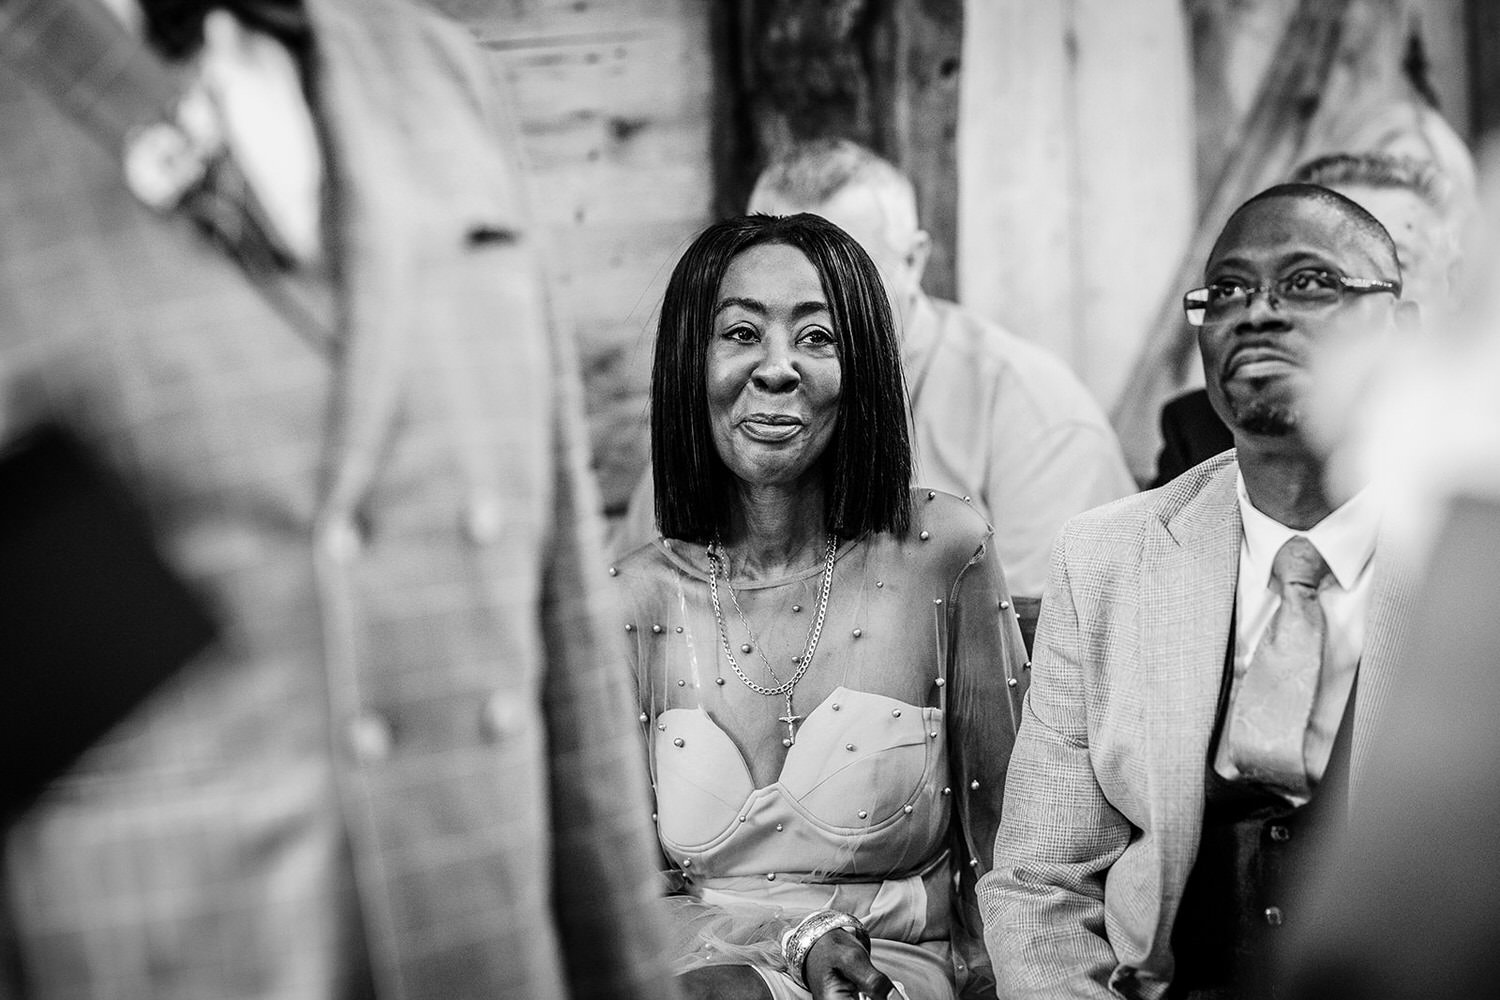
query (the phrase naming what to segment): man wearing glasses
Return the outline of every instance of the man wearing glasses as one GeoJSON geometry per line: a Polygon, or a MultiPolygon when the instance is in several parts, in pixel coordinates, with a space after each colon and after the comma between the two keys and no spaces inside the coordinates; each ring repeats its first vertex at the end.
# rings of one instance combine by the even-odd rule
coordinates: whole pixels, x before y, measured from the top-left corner
{"type": "Polygon", "coordinates": [[[1364,208],[1325,187],[1291,183],[1266,190],[1234,212],[1210,254],[1203,286],[1185,295],[1186,317],[1197,327],[1210,400],[1234,434],[1236,448],[1165,485],[1074,518],[1058,540],[1037,637],[1033,682],[1011,766],[994,868],[980,883],[987,938],[1004,997],[1271,997],[1278,936],[1299,917],[1295,895],[1317,858],[1308,845],[1326,835],[1360,781],[1370,722],[1381,712],[1409,602],[1397,572],[1376,549],[1380,509],[1371,490],[1331,485],[1324,473],[1353,430],[1326,419],[1328,402],[1375,370],[1410,316],[1392,238],[1364,208]]]}

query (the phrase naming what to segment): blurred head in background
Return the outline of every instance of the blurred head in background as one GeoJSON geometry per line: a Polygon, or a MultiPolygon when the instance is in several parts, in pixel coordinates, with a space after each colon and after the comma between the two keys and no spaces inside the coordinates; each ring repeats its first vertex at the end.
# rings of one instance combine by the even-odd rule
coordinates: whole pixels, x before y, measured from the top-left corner
{"type": "Polygon", "coordinates": [[[1316,402],[1310,413],[1311,428],[1325,436],[1339,435],[1352,441],[1328,470],[1334,489],[1345,489],[1375,477],[1385,480],[1384,492],[1390,495],[1394,472],[1378,456],[1398,440],[1410,440],[1415,426],[1426,426],[1409,396],[1431,376],[1413,377],[1437,360],[1454,330],[1464,286],[1464,252],[1474,236],[1475,202],[1467,176],[1455,176],[1433,161],[1384,153],[1338,154],[1320,157],[1301,166],[1293,177],[1334,189],[1368,210],[1391,233],[1400,265],[1404,299],[1417,303],[1420,320],[1409,325],[1412,335],[1393,339],[1374,366],[1354,364],[1334,351],[1322,356],[1323,377],[1333,389],[1316,402]]]}
{"type": "Polygon", "coordinates": [[[1403,286],[1403,297],[1416,302],[1423,311],[1435,318],[1448,313],[1457,282],[1464,214],[1447,181],[1434,164],[1384,153],[1338,153],[1311,160],[1296,170],[1291,180],[1331,188],[1362,206],[1384,226],[1395,243],[1403,286]]]}
{"type": "Polygon", "coordinates": [[[910,180],[890,163],[856,143],[841,139],[821,139],[797,145],[763,169],[749,200],[748,212],[784,215],[808,212],[829,220],[853,237],[867,252],[879,270],[899,325],[903,328],[921,291],[920,284],[931,251],[931,238],[919,225],[915,192],[910,180]]]}

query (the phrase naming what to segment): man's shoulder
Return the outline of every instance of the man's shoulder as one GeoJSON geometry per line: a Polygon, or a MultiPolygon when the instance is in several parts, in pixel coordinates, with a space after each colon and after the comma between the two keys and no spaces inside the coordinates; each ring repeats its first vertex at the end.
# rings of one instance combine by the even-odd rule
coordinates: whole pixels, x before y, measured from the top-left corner
{"type": "MultiPolygon", "coordinates": [[[[344,70],[360,78],[405,81],[411,85],[391,89],[402,104],[422,110],[440,104],[446,114],[460,108],[489,124],[490,104],[503,98],[473,31],[447,13],[405,0],[323,0],[331,6],[342,8],[344,16],[326,19],[317,25],[319,36],[326,41],[336,39],[337,45],[328,45],[330,56],[345,63],[344,70]],[[449,86],[458,88],[457,98],[444,92],[449,86]]],[[[345,96],[356,101],[364,96],[356,92],[345,96]]],[[[432,117],[424,111],[418,112],[423,119],[432,117]]]]}
{"type": "Polygon", "coordinates": [[[978,377],[1003,385],[1008,405],[1025,405],[1047,418],[1106,424],[1106,420],[1095,398],[1070,366],[1055,353],[1008,330],[1000,324],[953,302],[930,298],[937,320],[943,329],[939,349],[978,377]]]}
{"type": "Polygon", "coordinates": [[[1012,332],[1003,325],[956,302],[928,297],[939,325],[945,328],[943,343],[948,349],[962,353],[973,359],[1028,372],[1034,371],[1050,375],[1059,374],[1076,382],[1076,377],[1062,359],[1047,349],[1012,332]]]}
{"type": "Polygon", "coordinates": [[[1213,410],[1206,389],[1199,388],[1182,394],[1172,399],[1163,406],[1162,413],[1164,422],[1168,419],[1178,422],[1212,416],[1217,420],[1217,415],[1213,410]]]}
{"type": "Polygon", "coordinates": [[[1121,541],[1136,537],[1148,526],[1154,524],[1171,525],[1193,515],[1207,503],[1222,505],[1233,498],[1236,469],[1235,453],[1231,451],[1214,457],[1189,470],[1162,486],[1130,495],[1076,515],[1065,524],[1062,535],[1068,540],[1121,541]]]}

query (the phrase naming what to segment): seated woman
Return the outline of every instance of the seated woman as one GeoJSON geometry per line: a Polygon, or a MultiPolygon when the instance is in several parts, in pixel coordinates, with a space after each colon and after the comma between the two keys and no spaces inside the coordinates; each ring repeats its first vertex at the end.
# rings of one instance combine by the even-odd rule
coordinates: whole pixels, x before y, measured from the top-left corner
{"type": "Polygon", "coordinates": [[[951,1000],[965,984],[983,990],[987,969],[972,901],[973,880],[988,867],[1028,666],[987,524],[960,498],[911,488],[903,378],[889,304],[874,265],[854,240],[820,217],[740,218],[711,226],[689,247],[670,279],[662,307],[652,382],[653,463],[660,539],[632,551],[612,569],[629,612],[625,630],[638,683],[662,849],[678,883],[681,982],[690,996],[778,998],[887,996],[895,979],[913,1000],[951,1000]]]}

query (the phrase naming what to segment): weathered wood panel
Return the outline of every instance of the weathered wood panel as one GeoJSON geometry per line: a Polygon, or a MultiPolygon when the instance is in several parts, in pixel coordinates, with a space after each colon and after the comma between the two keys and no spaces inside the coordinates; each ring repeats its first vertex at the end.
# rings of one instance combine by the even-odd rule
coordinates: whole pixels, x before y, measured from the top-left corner
{"type": "Polygon", "coordinates": [[[971,0],[966,10],[960,128],[960,300],[1064,357],[1106,406],[1117,395],[1191,226],[1194,210],[1193,125],[1185,18],[1178,0],[1078,0],[1044,5],[1022,0],[971,0]]]}
{"type": "Polygon", "coordinates": [[[873,149],[905,171],[915,184],[921,223],[933,237],[934,249],[923,283],[930,293],[951,297],[954,283],[956,188],[955,143],[964,3],[958,0],[741,0],[711,4],[718,86],[714,143],[717,212],[725,216],[742,211],[755,179],[765,163],[793,141],[832,136],[847,138],[873,149]]]}
{"type": "Polygon", "coordinates": [[[958,297],[962,302],[1074,362],[1076,237],[1073,200],[1079,163],[1073,141],[1076,130],[1070,45],[1071,17],[1066,3],[1033,4],[1020,0],[973,0],[966,11],[958,145],[959,168],[958,297]]]}
{"type": "Polygon", "coordinates": [[[1469,142],[1474,138],[1473,124],[1470,103],[1470,68],[1467,46],[1468,40],[1465,26],[1466,0],[1426,0],[1414,8],[1421,45],[1421,54],[1425,61],[1437,107],[1459,135],[1469,142]]]}
{"type": "Polygon", "coordinates": [[[470,26],[509,84],[534,195],[533,213],[548,231],[563,314],[573,326],[582,357],[594,455],[607,510],[621,510],[647,458],[646,395],[654,316],[669,270],[688,240],[711,218],[712,174],[709,148],[712,92],[707,5],[699,0],[429,0],[434,5],[470,26]]]}

